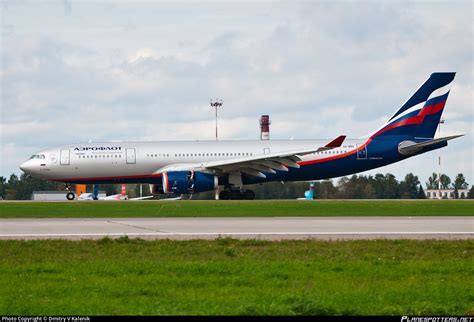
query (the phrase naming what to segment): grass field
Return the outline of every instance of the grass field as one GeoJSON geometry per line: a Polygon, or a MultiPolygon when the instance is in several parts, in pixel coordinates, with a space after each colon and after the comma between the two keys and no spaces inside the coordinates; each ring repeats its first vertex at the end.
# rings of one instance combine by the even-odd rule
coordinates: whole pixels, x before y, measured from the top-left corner
{"type": "Polygon", "coordinates": [[[97,241],[0,241],[0,313],[4,315],[57,315],[138,314],[142,315],[181,314],[199,315],[203,314],[328,315],[342,314],[357,315],[470,315],[474,314],[474,278],[473,241],[346,241],[342,242],[300,241],[267,242],[251,240],[243,241],[224,239],[210,241],[146,241],[123,238],[116,240],[105,239],[97,241]]]}
{"type": "Polygon", "coordinates": [[[264,201],[156,201],[126,202],[88,201],[80,202],[0,202],[0,218],[36,218],[59,217],[79,217],[83,218],[100,217],[237,217],[250,217],[257,216],[261,217],[284,216],[439,216],[443,215],[474,216],[474,200],[432,200],[425,200],[419,201],[407,200],[318,200],[314,202],[290,200],[283,201],[275,200],[266,200],[264,201]]]}

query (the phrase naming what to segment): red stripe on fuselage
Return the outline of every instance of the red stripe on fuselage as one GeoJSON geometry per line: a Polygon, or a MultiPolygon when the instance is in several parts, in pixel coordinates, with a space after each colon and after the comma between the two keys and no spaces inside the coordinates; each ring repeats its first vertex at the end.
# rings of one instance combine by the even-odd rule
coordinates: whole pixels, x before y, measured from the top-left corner
{"type": "Polygon", "coordinates": [[[325,158],[316,159],[312,160],[296,162],[301,166],[308,165],[317,163],[321,163],[334,160],[337,159],[343,158],[354,154],[361,150],[365,149],[370,143],[373,139],[368,139],[365,143],[355,149],[345,153],[332,156],[325,158]]]}

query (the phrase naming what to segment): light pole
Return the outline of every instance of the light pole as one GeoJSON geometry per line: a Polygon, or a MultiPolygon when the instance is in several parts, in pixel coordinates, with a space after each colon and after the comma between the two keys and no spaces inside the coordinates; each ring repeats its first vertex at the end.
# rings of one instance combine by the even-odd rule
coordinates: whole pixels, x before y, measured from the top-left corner
{"type": "Polygon", "coordinates": [[[223,105],[223,100],[221,99],[217,99],[217,98],[213,101],[211,98],[210,102],[210,106],[215,108],[215,130],[216,142],[218,139],[218,132],[217,115],[217,109],[223,105]]]}
{"type": "MultiPolygon", "coordinates": [[[[438,192],[439,199],[442,199],[441,192],[441,149],[439,149],[439,166],[438,183],[438,192]]],[[[445,120],[444,119],[440,119],[438,128],[439,132],[439,137],[441,137],[441,124],[444,124],[445,122],[445,120]]]]}

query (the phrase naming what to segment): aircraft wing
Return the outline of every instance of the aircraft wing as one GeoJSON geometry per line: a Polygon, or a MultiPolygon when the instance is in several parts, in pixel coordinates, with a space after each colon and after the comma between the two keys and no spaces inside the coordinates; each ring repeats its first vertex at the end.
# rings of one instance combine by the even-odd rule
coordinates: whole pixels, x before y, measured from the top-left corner
{"type": "Polygon", "coordinates": [[[270,173],[276,173],[275,170],[284,171],[288,171],[288,167],[294,168],[298,168],[301,166],[296,162],[301,161],[300,156],[336,148],[341,146],[346,136],[341,135],[324,146],[311,149],[289,151],[255,155],[247,157],[225,160],[205,162],[198,165],[199,168],[203,168],[211,170],[215,170],[223,174],[233,172],[239,171],[248,175],[257,177],[266,178],[265,172],[270,173]]]}

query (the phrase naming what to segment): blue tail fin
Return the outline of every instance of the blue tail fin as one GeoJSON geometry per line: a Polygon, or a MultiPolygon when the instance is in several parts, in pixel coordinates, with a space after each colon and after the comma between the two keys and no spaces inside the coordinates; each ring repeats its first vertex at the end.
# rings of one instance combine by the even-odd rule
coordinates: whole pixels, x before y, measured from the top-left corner
{"type": "Polygon", "coordinates": [[[455,72],[444,72],[440,73],[433,73],[429,78],[413,95],[383,126],[372,134],[370,138],[389,138],[396,136],[398,139],[413,138],[417,137],[422,138],[433,138],[449,94],[449,87],[455,76],[455,72]]]}

